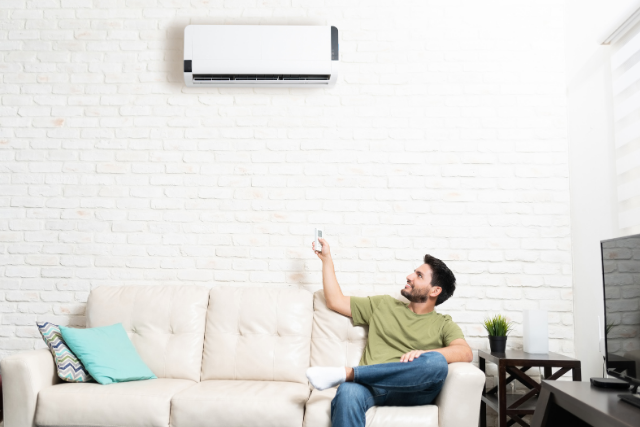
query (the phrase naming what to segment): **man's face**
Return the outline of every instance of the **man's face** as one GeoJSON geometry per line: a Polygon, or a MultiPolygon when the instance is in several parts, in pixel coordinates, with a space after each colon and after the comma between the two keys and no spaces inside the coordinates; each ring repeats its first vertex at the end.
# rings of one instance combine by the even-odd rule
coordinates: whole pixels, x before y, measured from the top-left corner
{"type": "Polygon", "coordinates": [[[411,302],[420,303],[427,302],[430,293],[436,289],[440,289],[431,286],[432,274],[432,268],[427,264],[421,264],[414,272],[407,276],[407,284],[401,292],[401,294],[411,302]]]}

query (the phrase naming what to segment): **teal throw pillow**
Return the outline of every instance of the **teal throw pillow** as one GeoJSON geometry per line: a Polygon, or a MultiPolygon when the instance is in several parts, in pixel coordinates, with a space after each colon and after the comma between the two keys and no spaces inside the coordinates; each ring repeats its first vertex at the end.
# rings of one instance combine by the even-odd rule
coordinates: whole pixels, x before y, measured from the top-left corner
{"type": "Polygon", "coordinates": [[[83,329],[77,329],[60,326],[60,330],[64,340],[73,353],[79,358],[85,368],[98,383],[103,384],[151,379],[157,378],[141,359],[121,323],[109,326],[83,329]]]}

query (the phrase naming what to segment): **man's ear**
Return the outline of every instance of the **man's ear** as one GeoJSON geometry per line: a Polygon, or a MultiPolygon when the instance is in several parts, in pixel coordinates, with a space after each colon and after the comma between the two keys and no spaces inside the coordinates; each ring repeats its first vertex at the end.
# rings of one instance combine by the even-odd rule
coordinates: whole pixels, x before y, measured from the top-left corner
{"type": "Polygon", "coordinates": [[[438,286],[434,286],[429,293],[429,296],[434,297],[434,298],[439,296],[441,294],[442,290],[442,288],[438,286]]]}

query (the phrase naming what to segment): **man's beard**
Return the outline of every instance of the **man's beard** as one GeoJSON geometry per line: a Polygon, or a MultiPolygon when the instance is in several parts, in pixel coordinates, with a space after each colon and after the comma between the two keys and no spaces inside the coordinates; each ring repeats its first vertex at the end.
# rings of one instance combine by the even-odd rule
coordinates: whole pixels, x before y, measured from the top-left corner
{"type": "Polygon", "coordinates": [[[423,303],[427,302],[428,298],[428,293],[429,289],[422,289],[416,290],[413,286],[409,292],[406,288],[401,290],[401,295],[411,302],[416,303],[423,303]]]}

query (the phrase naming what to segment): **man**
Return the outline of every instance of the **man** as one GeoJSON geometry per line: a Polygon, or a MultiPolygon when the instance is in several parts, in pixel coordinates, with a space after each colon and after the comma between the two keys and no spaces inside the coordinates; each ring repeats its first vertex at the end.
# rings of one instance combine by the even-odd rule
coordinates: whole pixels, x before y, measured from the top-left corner
{"type": "Polygon", "coordinates": [[[339,385],[336,395],[331,404],[332,427],[364,427],[366,422],[365,412],[372,406],[412,406],[429,404],[436,398],[443,385],[448,373],[448,362],[472,362],[472,351],[464,339],[462,332],[449,316],[436,313],[433,309],[453,295],[455,288],[455,277],[449,268],[440,260],[429,255],[425,255],[423,264],[407,277],[407,284],[400,293],[411,302],[407,305],[389,296],[378,296],[362,298],[344,296],[337,281],[329,246],[326,240],[320,238],[321,252],[316,252],[313,242],[312,247],[322,263],[324,293],[328,308],[339,313],[353,318],[354,325],[369,325],[367,344],[358,367],[312,367],[307,370],[307,377],[315,388],[321,390],[339,385]]]}

